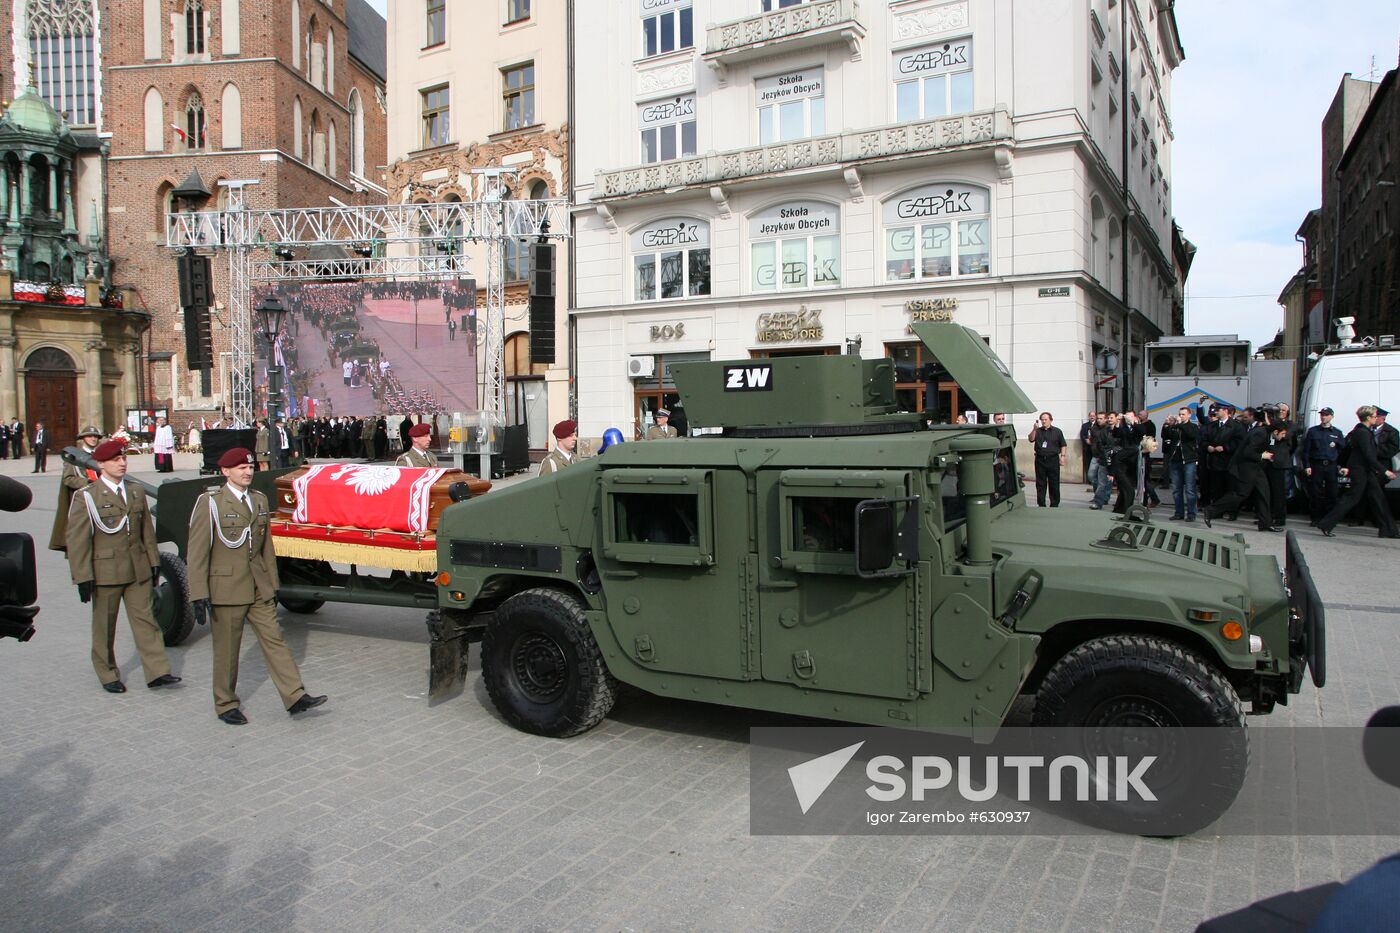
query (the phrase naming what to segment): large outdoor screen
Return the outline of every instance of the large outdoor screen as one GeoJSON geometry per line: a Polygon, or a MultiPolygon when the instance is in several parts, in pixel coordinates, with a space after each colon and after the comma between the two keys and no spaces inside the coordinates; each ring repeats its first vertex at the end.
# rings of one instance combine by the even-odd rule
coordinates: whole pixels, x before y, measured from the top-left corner
{"type": "MultiPolygon", "coordinates": [[[[475,310],[476,289],[473,279],[423,282],[277,283],[253,288],[254,309],[269,297],[277,297],[288,310],[273,356],[286,374],[287,414],[291,417],[355,416],[401,414],[431,415],[478,409],[477,332],[475,310]]],[[[266,371],[260,360],[258,376],[261,385],[266,385],[266,371]]]]}

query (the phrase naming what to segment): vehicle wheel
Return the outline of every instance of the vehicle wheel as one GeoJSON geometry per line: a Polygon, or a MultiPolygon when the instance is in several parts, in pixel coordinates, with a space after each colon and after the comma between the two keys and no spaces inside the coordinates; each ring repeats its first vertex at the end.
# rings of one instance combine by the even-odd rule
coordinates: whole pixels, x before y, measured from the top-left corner
{"type": "Polygon", "coordinates": [[[284,598],[279,595],[278,600],[279,604],[290,612],[300,614],[308,614],[317,612],[324,604],[324,600],[284,598]]]}
{"type": "Polygon", "coordinates": [[[195,625],[194,613],[188,598],[189,591],[186,564],[176,553],[160,552],[161,580],[153,592],[153,614],[162,631],[164,644],[168,647],[178,646],[189,636],[195,625]]]}
{"type": "Polygon", "coordinates": [[[1232,685],[1198,654],[1164,638],[1140,635],[1115,635],[1090,640],[1070,651],[1051,668],[1038,690],[1032,723],[1041,727],[1060,727],[1053,733],[1058,753],[1079,755],[1092,762],[1098,757],[1127,755],[1136,761],[1149,754],[1157,757],[1143,778],[1157,800],[1094,801],[1088,805],[1089,818],[1112,830],[1149,835],[1174,836],[1195,832],[1211,824],[1231,806],[1243,783],[1249,758],[1243,706],[1232,685]]]}
{"type": "Polygon", "coordinates": [[[616,682],[608,670],[578,601],[573,596],[556,590],[541,588],[521,592],[502,603],[484,633],[481,650],[483,679],[491,699],[503,717],[516,728],[539,735],[561,737],[576,735],[593,727],[607,715],[615,702],[616,682]]]}

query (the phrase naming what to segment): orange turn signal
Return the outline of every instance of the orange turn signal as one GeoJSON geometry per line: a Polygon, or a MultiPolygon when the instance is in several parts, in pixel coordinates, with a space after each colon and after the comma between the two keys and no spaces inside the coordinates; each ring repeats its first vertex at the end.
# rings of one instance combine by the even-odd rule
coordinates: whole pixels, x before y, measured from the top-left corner
{"type": "Polygon", "coordinates": [[[1188,610],[1187,615],[1189,619],[1199,622],[1216,622],[1220,620],[1221,614],[1219,611],[1199,608],[1193,608],[1188,610]]]}
{"type": "Polygon", "coordinates": [[[435,581],[439,586],[446,587],[450,582],[451,578],[449,572],[441,572],[436,576],[435,581]]]}
{"type": "Polygon", "coordinates": [[[1221,632],[1224,638],[1231,641],[1237,641],[1244,637],[1244,631],[1243,626],[1237,621],[1231,620],[1222,625],[1221,632]]]}

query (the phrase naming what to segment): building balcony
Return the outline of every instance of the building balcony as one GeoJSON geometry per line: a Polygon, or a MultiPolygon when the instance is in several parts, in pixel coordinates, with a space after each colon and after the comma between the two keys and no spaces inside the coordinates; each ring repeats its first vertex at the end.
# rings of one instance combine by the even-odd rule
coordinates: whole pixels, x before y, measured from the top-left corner
{"type": "Polygon", "coordinates": [[[708,27],[704,60],[722,76],[730,65],[780,53],[837,44],[847,45],[853,58],[859,56],[859,42],[867,33],[859,18],[859,7],[856,0],[814,0],[806,3],[708,27]]]}
{"type": "Polygon", "coordinates": [[[721,185],[795,173],[838,171],[864,163],[1009,144],[1013,139],[1010,115],[1004,108],[897,124],[727,151],[595,173],[594,202],[634,197],[682,188],[721,185]]]}

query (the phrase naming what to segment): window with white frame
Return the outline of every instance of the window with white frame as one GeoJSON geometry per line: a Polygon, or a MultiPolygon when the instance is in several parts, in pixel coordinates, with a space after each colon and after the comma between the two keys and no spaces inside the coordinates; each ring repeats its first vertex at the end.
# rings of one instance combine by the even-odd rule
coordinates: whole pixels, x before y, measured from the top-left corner
{"type": "Polygon", "coordinates": [[[431,47],[443,44],[446,40],[446,0],[426,0],[425,15],[425,38],[424,47],[431,47]]]}
{"type": "Polygon", "coordinates": [[[800,5],[810,0],[762,0],[762,8],[763,12],[769,12],[789,7],[800,5]]]}
{"type": "Polygon", "coordinates": [[[643,40],[643,57],[651,57],[693,47],[694,43],[693,14],[690,0],[640,0],[643,40]]]}
{"type": "Polygon", "coordinates": [[[694,156],[696,152],[695,96],[691,94],[643,104],[639,108],[641,162],[650,163],[694,156]]]}
{"type": "Polygon", "coordinates": [[[448,84],[420,91],[422,134],[421,143],[422,149],[447,144],[450,140],[450,101],[448,84]]]}
{"type": "Polygon", "coordinates": [[[919,119],[970,112],[973,108],[973,71],[971,38],[958,40],[896,52],[893,57],[893,77],[895,88],[896,114],[898,122],[907,122],[919,119]]]}
{"type": "Polygon", "coordinates": [[[68,0],[46,0],[28,4],[28,35],[31,58],[30,76],[41,96],[71,124],[82,125],[95,123],[95,84],[97,75],[95,33],[91,3],[68,0]]]}
{"type": "Polygon", "coordinates": [[[509,24],[521,21],[530,18],[531,13],[530,10],[531,5],[530,0],[506,0],[506,14],[505,24],[509,24]]]}
{"type": "Polygon", "coordinates": [[[750,248],[750,290],[755,292],[833,287],[840,285],[840,260],[839,207],[821,202],[799,201],[778,204],[752,215],[749,220],[750,248]]]}
{"type": "Polygon", "coordinates": [[[523,128],[535,124],[534,98],[535,71],[533,61],[501,70],[503,89],[503,130],[509,131],[523,128]]]}
{"type": "Polygon", "coordinates": [[[759,140],[761,145],[821,135],[825,132],[824,107],[824,74],[820,66],[757,80],[755,89],[758,110],[759,140]]]}
{"type": "Polygon", "coordinates": [[[933,184],[905,192],[885,202],[884,209],[886,281],[947,278],[987,274],[990,270],[990,242],[989,195],[987,189],[963,184],[933,184]]]}
{"type": "Polygon", "coordinates": [[[707,223],[688,218],[673,217],[651,223],[631,235],[634,275],[634,301],[674,299],[710,294],[710,231],[707,223]]]}

